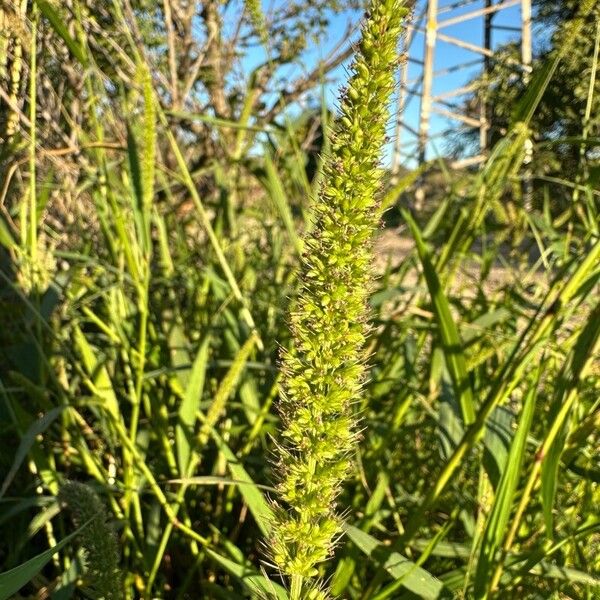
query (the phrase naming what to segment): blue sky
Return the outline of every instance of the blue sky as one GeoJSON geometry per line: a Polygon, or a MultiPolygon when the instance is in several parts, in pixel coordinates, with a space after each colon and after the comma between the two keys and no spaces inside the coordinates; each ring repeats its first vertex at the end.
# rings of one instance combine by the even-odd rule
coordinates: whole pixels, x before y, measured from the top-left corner
{"type": "MultiPolygon", "coordinates": [[[[319,59],[327,57],[332,48],[344,39],[348,26],[357,23],[359,16],[357,12],[347,11],[334,17],[322,43],[308,48],[304,58],[304,70],[311,70],[319,59]]],[[[438,39],[434,64],[434,71],[441,71],[468,61],[482,60],[481,55],[438,39]]],[[[433,93],[435,95],[451,90],[466,84],[481,70],[481,62],[471,67],[438,75],[434,78],[433,93]]],[[[459,24],[451,25],[442,30],[445,34],[479,46],[483,45],[483,17],[478,17],[459,24]]],[[[458,128],[460,124],[435,114],[431,118],[431,132],[433,141],[428,148],[428,158],[434,157],[436,153],[444,154],[443,138],[435,137],[448,128],[458,128]]],[[[439,21],[477,10],[485,7],[485,0],[467,0],[466,5],[460,8],[451,8],[460,2],[456,0],[439,0],[439,21]]],[[[422,60],[424,47],[424,33],[416,32],[409,53],[409,81],[419,77],[422,70],[417,61],[422,60]]],[[[500,10],[494,17],[493,24],[508,27],[519,27],[521,20],[519,4],[500,10]]],[[[337,90],[346,77],[346,63],[332,72],[326,86],[326,97],[329,104],[334,106],[337,98],[337,90]]],[[[406,108],[403,118],[411,128],[418,129],[419,97],[413,96],[406,108]]],[[[496,47],[511,41],[517,41],[520,37],[519,32],[497,29],[493,29],[492,46],[496,47]]],[[[416,138],[405,129],[402,135],[402,145],[406,155],[410,155],[416,148],[416,138]]],[[[415,15],[419,14],[426,4],[426,0],[418,0],[415,15]]],[[[287,71],[287,76],[291,78],[299,72],[297,67],[287,71]]],[[[415,161],[408,156],[404,156],[404,162],[412,166],[415,161]]],[[[252,63],[261,59],[256,55],[247,58],[252,63]]],[[[534,46],[537,32],[534,25],[534,46]]],[[[354,40],[357,36],[358,30],[354,28],[354,40]]],[[[393,134],[393,124],[390,124],[390,134],[393,134]]],[[[388,161],[391,153],[389,147],[387,154],[388,161]]]]}
{"type": "MultiPolygon", "coordinates": [[[[433,96],[441,94],[468,84],[482,69],[482,55],[460,48],[448,42],[438,39],[434,61],[434,71],[442,72],[433,77],[433,96]],[[464,63],[472,63],[478,63],[456,71],[450,69],[464,63]]],[[[451,25],[441,30],[444,34],[478,46],[483,46],[484,18],[480,16],[455,25],[451,25]]],[[[460,123],[432,113],[430,130],[433,140],[428,149],[428,158],[432,158],[438,152],[443,155],[444,148],[443,139],[435,136],[450,128],[460,127],[460,123]]],[[[420,76],[423,68],[412,59],[422,60],[424,51],[424,34],[417,31],[409,52],[409,81],[420,76]]],[[[483,8],[485,4],[483,0],[475,1],[460,9],[448,10],[449,6],[456,4],[456,0],[440,0],[440,9],[439,22],[483,8]]],[[[520,6],[516,5],[499,11],[494,17],[493,24],[511,27],[521,26],[520,6]]],[[[495,28],[492,33],[492,48],[520,39],[520,33],[495,28]]],[[[413,128],[418,128],[419,107],[420,101],[419,97],[413,96],[404,113],[403,119],[413,128]]],[[[413,146],[405,148],[408,154],[414,153],[417,139],[405,129],[402,136],[408,146],[411,142],[413,146]]],[[[418,4],[416,15],[426,2],[422,0],[418,4]]]]}

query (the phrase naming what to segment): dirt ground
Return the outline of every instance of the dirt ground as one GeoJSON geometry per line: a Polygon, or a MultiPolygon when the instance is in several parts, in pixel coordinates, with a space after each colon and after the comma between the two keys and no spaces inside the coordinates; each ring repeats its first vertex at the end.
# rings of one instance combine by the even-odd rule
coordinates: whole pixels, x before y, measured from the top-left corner
{"type": "MultiPolygon", "coordinates": [[[[385,229],[376,236],[374,249],[377,273],[382,273],[389,261],[394,268],[410,255],[414,248],[414,240],[407,234],[406,228],[402,227],[385,229]]],[[[546,288],[549,281],[549,275],[542,270],[514,266],[506,267],[499,259],[489,273],[484,286],[487,294],[497,292],[511,283],[517,283],[521,286],[527,286],[533,284],[546,288]]],[[[452,291],[456,293],[468,294],[471,288],[473,292],[479,280],[480,267],[476,260],[470,259],[462,263],[455,279],[452,291]]],[[[417,283],[417,272],[414,270],[408,274],[406,284],[411,285],[417,283]]],[[[529,267],[534,267],[532,261],[529,267]]]]}

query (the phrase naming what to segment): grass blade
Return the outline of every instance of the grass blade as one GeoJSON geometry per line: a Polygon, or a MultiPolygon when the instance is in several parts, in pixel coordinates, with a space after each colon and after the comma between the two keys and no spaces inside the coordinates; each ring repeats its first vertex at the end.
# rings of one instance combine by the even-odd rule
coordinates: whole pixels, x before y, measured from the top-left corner
{"type": "Polygon", "coordinates": [[[65,24],[65,20],[47,0],[35,0],[35,3],[43,16],[48,20],[56,33],[60,36],[71,53],[83,66],[87,66],[87,59],[84,51],[77,41],[72,38],[65,24]]]}
{"type": "Polygon", "coordinates": [[[253,597],[260,598],[273,598],[279,600],[288,600],[289,596],[283,587],[274,583],[253,569],[244,565],[241,565],[225,557],[208,548],[205,553],[209,556],[229,573],[238,580],[253,593],[253,597]]]}
{"type": "Polygon", "coordinates": [[[499,482],[493,505],[485,526],[480,553],[475,576],[474,589],[475,599],[488,597],[486,588],[492,565],[502,541],[511,512],[513,500],[518,484],[525,453],[527,439],[533,418],[538,385],[542,370],[540,367],[525,399],[517,430],[511,444],[507,461],[499,482]]]}
{"type": "Polygon", "coordinates": [[[475,411],[472,390],[467,371],[462,342],[455,322],[450,311],[449,304],[443,290],[418,226],[412,217],[407,211],[403,211],[403,215],[410,228],[416,243],[418,253],[431,298],[440,333],[444,354],[449,372],[453,383],[455,394],[460,406],[463,422],[467,425],[473,424],[475,417],[475,411]]]}
{"type": "Polygon", "coordinates": [[[568,418],[570,411],[566,413],[563,408],[570,395],[576,393],[584,369],[590,358],[594,356],[594,350],[600,335],[600,306],[599,304],[590,316],[564,366],[556,385],[553,405],[551,409],[551,421],[555,430],[554,440],[543,456],[540,475],[541,481],[541,494],[544,517],[547,535],[552,537],[554,519],[552,514],[557,485],[558,471],[563,450],[568,434],[569,423],[568,418]]]}
{"type": "Polygon", "coordinates": [[[24,459],[25,459],[30,449],[35,442],[37,436],[41,434],[50,426],[66,407],[60,406],[49,410],[40,418],[30,425],[22,437],[16,452],[13,463],[0,488],[0,498],[5,494],[24,459]]]}
{"type": "Polygon", "coordinates": [[[239,487],[240,492],[264,536],[268,537],[271,530],[271,524],[273,520],[273,513],[271,507],[265,498],[258,485],[254,482],[241,463],[229,447],[214,429],[210,432],[219,450],[223,455],[226,461],[233,480],[242,484],[239,487]]]}
{"type": "Polygon", "coordinates": [[[121,421],[121,414],[119,408],[119,404],[107,368],[96,356],[92,347],[79,327],[75,324],[73,336],[75,345],[81,356],[83,366],[88,375],[91,379],[93,389],[91,391],[96,394],[103,403],[105,408],[116,421],[121,421]]]}
{"type": "Polygon", "coordinates": [[[186,475],[190,459],[194,425],[196,421],[196,417],[203,391],[210,346],[210,338],[208,335],[202,342],[198,351],[191,370],[183,399],[178,412],[178,421],[176,429],[176,444],[179,469],[182,476],[186,475]]]}
{"type": "Polygon", "coordinates": [[[345,525],[345,533],[361,551],[377,563],[384,561],[383,567],[395,580],[402,579],[404,587],[420,597],[429,600],[433,600],[442,597],[443,583],[428,572],[397,552],[388,553],[386,548],[373,537],[367,533],[353,526],[345,525]]]}
{"type": "Polygon", "coordinates": [[[24,586],[41,571],[42,568],[49,562],[52,557],[76,537],[88,524],[88,522],[57,544],[51,548],[20,565],[6,572],[0,574],[0,600],[7,600],[12,597],[24,586]]]}
{"type": "Polygon", "coordinates": [[[276,207],[285,226],[291,241],[298,255],[302,255],[302,243],[297,233],[290,207],[286,197],[282,182],[277,172],[270,154],[267,150],[264,155],[264,162],[267,179],[267,190],[276,207]]]}
{"type": "Polygon", "coordinates": [[[204,228],[228,283],[235,297],[242,306],[241,314],[242,318],[257,336],[257,347],[262,350],[263,344],[258,334],[255,322],[250,311],[249,305],[240,288],[225,255],[220,241],[212,225],[208,214],[200,198],[199,194],[179,145],[170,128],[164,112],[158,109],[158,117],[162,125],[167,128],[166,134],[185,184],[189,191],[201,222],[204,228]]]}

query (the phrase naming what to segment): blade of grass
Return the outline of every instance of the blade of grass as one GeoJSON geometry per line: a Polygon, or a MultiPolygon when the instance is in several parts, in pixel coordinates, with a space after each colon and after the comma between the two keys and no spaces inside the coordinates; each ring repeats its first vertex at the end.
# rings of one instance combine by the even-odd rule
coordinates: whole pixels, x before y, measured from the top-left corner
{"type": "MultiPolygon", "coordinates": [[[[205,447],[209,437],[220,416],[224,406],[235,387],[245,366],[249,356],[256,342],[256,337],[252,334],[241,348],[227,373],[221,382],[206,416],[197,411],[197,417],[203,423],[197,439],[199,448],[191,454],[185,478],[191,477],[201,463],[202,455],[199,450],[205,447]]],[[[157,496],[169,519],[157,548],[154,560],[145,583],[146,594],[150,595],[161,562],[174,525],[181,529],[181,524],[177,516],[183,502],[187,488],[187,484],[182,484],[173,503],[169,504],[164,496],[157,496]]],[[[199,536],[195,539],[196,533],[186,527],[190,536],[203,545],[208,545],[208,540],[199,536]]],[[[232,476],[236,479],[244,480],[244,475],[238,471],[232,472],[232,476]]]]}
{"type": "MultiPolygon", "coordinates": [[[[600,241],[594,245],[565,282],[565,272],[559,273],[541,305],[517,341],[511,353],[494,377],[492,388],[484,400],[476,416],[475,422],[467,428],[463,437],[432,486],[423,498],[410,519],[402,536],[386,551],[391,552],[401,549],[414,537],[422,523],[428,510],[435,504],[455,473],[463,463],[463,459],[475,445],[484,431],[487,418],[493,409],[504,402],[509,395],[519,384],[524,376],[529,365],[536,356],[542,343],[554,329],[563,315],[561,308],[568,307],[573,308],[574,300],[587,281],[596,279],[599,273],[600,241]]],[[[373,590],[382,581],[383,573],[381,567],[369,587],[373,590]]]]}
{"type": "Polygon", "coordinates": [[[9,571],[0,574],[0,600],[7,600],[14,597],[15,594],[40,572],[43,567],[50,561],[53,556],[73,540],[91,522],[90,520],[51,548],[9,571]]]}
{"type": "Polygon", "coordinates": [[[212,550],[207,549],[206,552],[212,559],[240,582],[253,593],[253,597],[260,598],[275,598],[278,600],[288,600],[289,596],[285,589],[281,586],[274,583],[248,566],[242,565],[220,555],[212,550]]]}
{"type": "Polygon", "coordinates": [[[35,442],[37,437],[46,431],[46,430],[66,408],[66,406],[60,406],[49,410],[43,416],[32,423],[27,430],[21,437],[12,465],[5,477],[0,490],[0,498],[3,497],[32,446],[35,442]]]}
{"type": "Polygon", "coordinates": [[[206,336],[201,343],[193,363],[186,389],[178,413],[178,422],[176,428],[176,439],[178,462],[180,473],[183,477],[187,472],[192,450],[193,428],[196,421],[196,413],[199,407],[203,391],[210,346],[210,336],[206,336]]]}
{"type": "Polygon", "coordinates": [[[59,35],[73,56],[80,62],[83,67],[87,66],[87,60],[84,51],[76,40],[72,38],[65,24],[65,18],[59,14],[55,7],[46,0],[35,0],[35,3],[41,13],[50,23],[55,32],[59,35]]]}
{"type": "Polygon", "coordinates": [[[572,396],[575,401],[579,384],[588,363],[593,360],[594,352],[600,333],[600,304],[591,314],[564,366],[556,385],[551,415],[552,428],[549,433],[554,438],[551,443],[542,448],[541,475],[541,496],[547,536],[552,537],[553,531],[553,509],[557,486],[558,471],[563,450],[568,433],[568,416],[571,411],[565,411],[565,405],[572,396]]]}
{"type": "Polygon", "coordinates": [[[278,211],[287,231],[291,241],[298,255],[302,255],[302,243],[297,233],[290,207],[286,197],[282,182],[277,172],[269,151],[265,150],[264,157],[264,162],[267,180],[269,196],[273,201],[278,211]]]}
{"type": "Polygon", "coordinates": [[[353,526],[345,525],[344,529],[347,535],[360,550],[377,564],[381,563],[383,568],[396,580],[401,580],[404,587],[420,597],[430,600],[434,600],[442,597],[443,583],[428,572],[397,552],[383,554],[383,563],[379,552],[385,547],[369,534],[353,526]]]}
{"type": "Polygon", "coordinates": [[[490,514],[487,519],[483,536],[474,582],[474,598],[478,599],[487,597],[488,592],[486,588],[490,578],[491,569],[505,533],[512,509],[514,496],[518,485],[525,453],[527,439],[533,418],[538,386],[542,371],[542,366],[540,366],[523,404],[518,426],[510,448],[508,459],[500,479],[490,514]]]}
{"type": "MultiPolygon", "coordinates": [[[[598,305],[578,337],[578,341],[574,349],[569,355],[563,369],[563,375],[556,390],[556,401],[560,403],[560,408],[549,429],[544,439],[540,444],[536,453],[536,457],[542,457],[542,461],[535,460],[528,477],[517,508],[503,546],[504,557],[513,545],[522,517],[531,497],[536,482],[542,467],[543,458],[547,456],[563,426],[578,396],[578,383],[580,379],[588,370],[593,363],[596,347],[600,341],[600,305],[598,305]]],[[[489,582],[489,592],[493,594],[500,581],[503,569],[503,561],[499,561],[492,577],[489,582]]],[[[555,489],[547,484],[545,492],[555,489]]],[[[548,503],[551,499],[547,498],[544,502],[548,503]]]]}
{"type": "Polygon", "coordinates": [[[440,333],[444,355],[453,385],[455,394],[460,406],[462,418],[465,425],[471,425],[475,419],[475,410],[471,384],[467,373],[465,357],[462,349],[463,345],[455,322],[450,311],[449,304],[443,290],[420,231],[412,216],[406,211],[402,211],[403,217],[408,224],[416,243],[417,249],[431,298],[440,333]]]}
{"type": "Polygon", "coordinates": [[[260,487],[254,482],[235,455],[214,428],[211,431],[212,436],[219,450],[224,456],[233,479],[244,483],[239,488],[242,495],[257,523],[265,539],[269,536],[273,519],[273,512],[271,507],[260,490],[260,487]]]}
{"type": "Polygon", "coordinates": [[[259,335],[247,301],[242,293],[226,258],[219,240],[213,228],[208,214],[205,209],[177,141],[170,128],[164,112],[157,106],[159,122],[165,127],[167,137],[185,184],[189,191],[201,222],[208,236],[219,263],[235,297],[242,306],[242,318],[257,336],[257,347],[262,350],[264,347],[259,335]]]}

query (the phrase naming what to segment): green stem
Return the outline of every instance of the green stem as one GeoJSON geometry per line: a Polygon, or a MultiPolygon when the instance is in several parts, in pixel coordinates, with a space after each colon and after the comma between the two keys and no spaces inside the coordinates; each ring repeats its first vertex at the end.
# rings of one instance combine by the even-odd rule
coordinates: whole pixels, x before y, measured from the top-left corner
{"type": "Polygon", "coordinates": [[[290,600],[302,600],[302,596],[303,578],[301,575],[292,575],[291,579],[290,596],[290,600]]]}
{"type": "MultiPolygon", "coordinates": [[[[173,522],[169,521],[166,525],[157,548],[153,563],[146,581],[145,596],[150,598],[153,585],[165,550],[173,529],[173,522]]],[[[182,483],[177,493],[176,499],[171,506],[171,510],[174,516],[177,516],[184,499],[188,486],[186,483],[182,483]]],[[[200,463],[200,457],[195,453],[191,458],[186,474],[186,478],[192,477],[196,469],[200,463]]]]}

